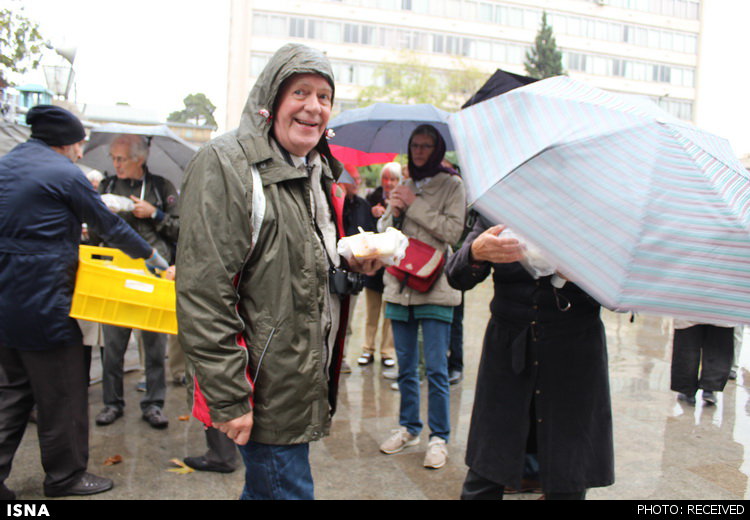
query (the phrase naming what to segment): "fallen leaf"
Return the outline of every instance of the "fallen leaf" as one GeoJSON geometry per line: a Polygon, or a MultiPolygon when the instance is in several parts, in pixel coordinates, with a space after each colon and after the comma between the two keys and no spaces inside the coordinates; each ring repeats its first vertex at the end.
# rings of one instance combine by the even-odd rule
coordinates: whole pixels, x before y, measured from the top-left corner
{"type": "Polygon", "coordinates": [[[123,459],[121,455],[114,455],[114,456],[107,458],[104,463],[105,466],[109,466],[121,463],[123,459]]]}
{"type": "Polygon", "coordinates": [[[169,461],[179,467],[166,470],[172,472],[179,474],[188,474],[194,472],[195,470],[184,464],[184,462],[176,458],[169,461]]]}
{"type": "Polygon", "coordinates": [[[178,417],[179,422],[180,421],[189,421],[190,419],[190,415],[182,415],[178,417]]]}

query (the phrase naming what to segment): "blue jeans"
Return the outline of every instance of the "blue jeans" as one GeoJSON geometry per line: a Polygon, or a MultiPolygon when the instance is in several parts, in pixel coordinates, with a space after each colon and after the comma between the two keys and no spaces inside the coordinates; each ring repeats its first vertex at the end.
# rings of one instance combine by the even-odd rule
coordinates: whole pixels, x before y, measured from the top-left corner
{"type": "Polygon", "coordinates": [[[415,319],[410,311],[409,321],[392,320],[393,333],[399,368],[398,382],[400,394],[400,411],[399,424],[407,429],[410,434],[419,435],[423,425],[420,419],[420,388],[418,372],[419,359],[418,332],[421,323],[424,343],[423,349],[428,383],[428,423],[431,438],[437,436],[448,442],[450,431],[448,367],[447,357],[451,330],[451,323],[431,319],[415,319]]]}
{"type": "Polygon", "coordinates": [[[245,484],[240,500],[314,500],[314,489],[309,459],[309,444],[285,445],[269,445],[250,441],[244,446],[238,446],[246,467],[245,484]]]}

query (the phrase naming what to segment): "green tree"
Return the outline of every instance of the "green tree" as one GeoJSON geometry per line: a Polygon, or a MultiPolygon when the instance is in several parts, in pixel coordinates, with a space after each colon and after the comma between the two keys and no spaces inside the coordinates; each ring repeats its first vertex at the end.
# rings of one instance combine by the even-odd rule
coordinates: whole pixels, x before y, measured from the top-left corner
{"type": "Polygon", "coordinates": [[[414,104],[427,103],[445,110],[457,110],[481,85],[486,79],[486,74],[465,65],[454,71],[435,70],[426,65],[415,54],[404,52],[396,62],[385,62],[376,68],[374,78],[374,84],[361,90],[358,99],[359,106],[367,106],[376,102],[384,102],[406,104],[414,104]]]}
{"type": "Polygon", "coordinates": [[[8,72],[22,74],[31,69],[37,68],[42,58],[42,49],[49,45],[40,34],[38,24],[22,15],[23,7],[14,11],[7,9],[0,10],[0,85],[12,84],[7,75],[8,72]]]}
{"type": "Polygon", "coordinates": [[[565,74],[562,64],[562,52],[558,49],[552,28],[547,22],[547,15],[545,10],[542,16],[541,26],[535,39],[535,45],[526,52],[526,60],[524,64],[527,74],[533,78],[542,79],[565,74]]]}
{"type": "MultiPolygon", "coordinates": [[[[456,111],[484,84],[488,75],[459,61],[459,66],[453,70],[435,70],[426,65],[416,54],[406,51],[401,53],[397,61],[382,63],[375,71],[373,84],[361,90],[357,100],[360,108],[376,102],[383,102],[405,104],[419,104],[426,103],[448,111],[456,111]]],[[[374,165],[359,168],[360,176],[368,187],[379,186],[382,165],[374,165]]],[[[397,162],[406,163],[406,155],[396,157],[397,162]]]]}
{"type": "Polygon", "coordinates": [[[205,94],[201,93],[189,94],[183,101],[185,107],[183,110],[172,112],[167,119],[168,122],[186,123],[191,123],[197,126],[207,126],[216,127],[217,123],[213,115],[216,109],[215,105],[211,102],[205,94]]]}

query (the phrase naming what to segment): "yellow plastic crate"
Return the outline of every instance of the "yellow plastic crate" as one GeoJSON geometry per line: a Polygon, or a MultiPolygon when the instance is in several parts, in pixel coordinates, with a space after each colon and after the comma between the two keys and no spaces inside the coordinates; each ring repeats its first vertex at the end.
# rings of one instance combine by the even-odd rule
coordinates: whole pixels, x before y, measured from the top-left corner
{"type": "Polygon", "coordinates": [[[171,334],[177,334],[176,305],[174,281],[157,278],[149,273],[142,259],[134,260],[118,249],[84,246],[80,246],[76,284],[70,314],[74,318],[124,327],[171,334]]]}

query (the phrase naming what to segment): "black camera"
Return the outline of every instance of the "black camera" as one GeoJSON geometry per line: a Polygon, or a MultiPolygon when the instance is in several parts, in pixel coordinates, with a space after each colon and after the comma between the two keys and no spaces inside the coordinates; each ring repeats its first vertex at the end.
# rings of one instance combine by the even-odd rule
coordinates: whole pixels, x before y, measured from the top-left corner
{"type": "Polygon", "coordinates": [[[340,268],[331,267],[329,271],[329,284],[331,293],[341,295],[349,295],[358,294],[362,289],[364,285],[364,279],[363,275],[340,268]]]}

